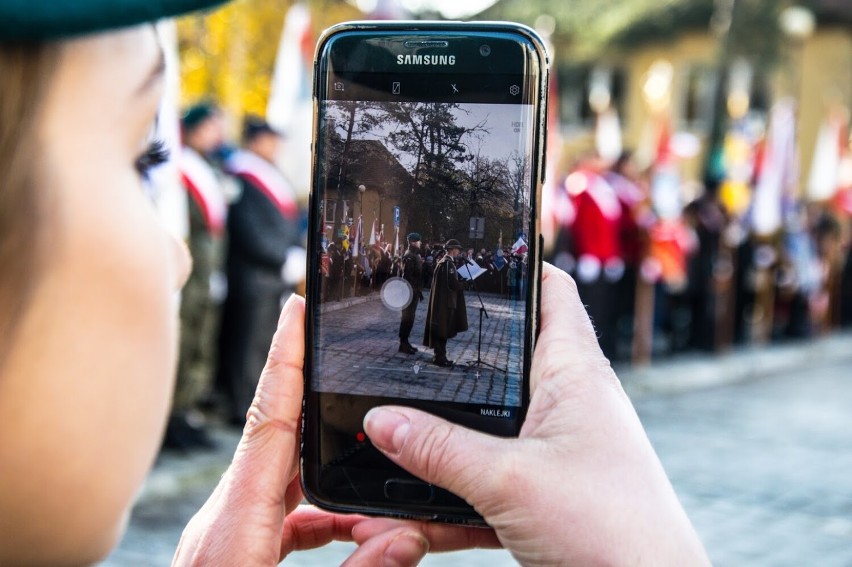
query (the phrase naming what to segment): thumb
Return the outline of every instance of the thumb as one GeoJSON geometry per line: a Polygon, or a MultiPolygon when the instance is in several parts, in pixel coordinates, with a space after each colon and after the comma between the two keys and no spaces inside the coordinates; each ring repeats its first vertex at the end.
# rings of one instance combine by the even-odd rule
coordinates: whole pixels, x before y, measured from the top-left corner
{"type": "Polygon", "coordinates": [[[444,488],[462,498],[475,507],[480,514],[485,515],[480,506],[487,506],[487,498],[495,493],[493,486],[494,480],[501,477],[500,466],[501,456],[509,453],[504,445],[511,440],[497,438],[459,426],[424,412],[405,407],[388,406],[374,408],[367,413],[364,420],[364,427],[373,444],[391,460],[414,475],[427,482],[444,488]],[[488,467],[488,473],[483,474],[482,460],[494,458],[494,464],[488,467]]]}

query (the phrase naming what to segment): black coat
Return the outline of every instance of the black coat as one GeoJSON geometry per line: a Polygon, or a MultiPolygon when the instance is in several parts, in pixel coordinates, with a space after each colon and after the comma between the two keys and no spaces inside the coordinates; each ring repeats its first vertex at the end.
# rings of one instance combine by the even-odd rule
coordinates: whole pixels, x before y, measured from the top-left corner
{"type": "Polygon", "coordinates": [[[453,259],[448,255],[442,258],[436,266],[433,277],[426,319],[426,326],[424,336],[424,345],[433,349],[433,339],[449,339],[468,329],[467,313],[462,283],[459,278],[453,259]]]}
{"type": "Polygon", "coordinates": [[[220,338],[220,371],[218,381],[235,404],[236,416],[244,415],[253,397],[254,389],[266,359],[271,339],[276,329],[281,307],[281,299],[287,288],[282,278],[282,271],[288,248],[298,243],[298,228],[296,220],[285,218],[275,204],[258,188],[245,178],[240,177],[241,195],[230,207],[227,220],[228,244],[226,260],[228,292],[224,307],[220,338]]]}

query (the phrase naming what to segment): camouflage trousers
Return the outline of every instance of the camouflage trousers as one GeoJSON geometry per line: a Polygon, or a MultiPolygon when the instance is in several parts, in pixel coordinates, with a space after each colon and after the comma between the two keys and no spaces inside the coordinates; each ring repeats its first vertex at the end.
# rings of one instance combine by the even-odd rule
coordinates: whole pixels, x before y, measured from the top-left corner
{"type": "Polygon", "coordinates": [[[184,289],[181,303],[180,316],[181,325],[179,362],[173,404],[173,414],[185,412],[195,408],[211,390],[218,361],[218,333],[221,314],[221,304],[211,299],[208,286],[195,286],[187,285],[184,289]]]}

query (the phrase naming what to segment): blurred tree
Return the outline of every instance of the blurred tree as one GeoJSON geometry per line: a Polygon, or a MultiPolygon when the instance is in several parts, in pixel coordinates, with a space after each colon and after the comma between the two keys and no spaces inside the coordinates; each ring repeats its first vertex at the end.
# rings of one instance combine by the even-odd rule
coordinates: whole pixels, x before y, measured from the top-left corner
{"type": "MultiPolygon", "coordinates": [[[[213,12],[185,17],[178,20],[178,38],[181,66],[181,104],[187,105],[200,100],[211,100],[220,104],[234,120],[234,129],[246,113],[265,115],[273,69],[287,10],[293,5],[294,0],[237,0],[213,12]]],[[[336,22],[360,17],[360,11],[340,0],[312,0],[307,2],[312,14],[312,26],[317,37],[322,30],[336,22]]]]}
{"type": "MultiPolygon", "coordinates": [[[[591,2],[584,0],[531,0],[520,2],[502,0],[476,17],[480,19],[499,19],[522,22],[533,27],[543,14],[552,16],[556,23],[552,39],[555,46],[566,49],[560,56],[575,59],[587,59],[608,52],[624,50],[647,43],[670,41],[686,31],[711,29],[713,16],[717,11],[720,0],[598,0],[591,2]]],[[[813,13],[819,24],[852,25],[852,3],[848,0],[736,0],[730,28],[730,57],[745,56],[758,65],[775,64],[785,51],[782,47],[783,37],[778,23],[780,13],[787,7],[793,5],[803,6],[813,13]]]]}

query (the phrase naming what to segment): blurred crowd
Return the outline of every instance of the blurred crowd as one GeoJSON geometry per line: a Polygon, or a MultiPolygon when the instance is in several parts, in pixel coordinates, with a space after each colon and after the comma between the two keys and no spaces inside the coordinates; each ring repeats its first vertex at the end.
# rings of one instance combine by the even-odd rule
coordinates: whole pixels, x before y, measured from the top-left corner
{"type": "Polygon", "coordinates": [[[779,141],[777,136],[746,137],[744,129],[733,127],[717,157],[717,167],[700,182],[682,180],[677,144],[663,132],[656,158],[650,166],[640,169],[629,151],[612,161],[591,152],[576,159],[565,176],[549,189],[555,230],[550,261],[574,276],[595,325],[605,354],[612,360],[647,362],[651,357],[689,350],[720,351],[733,345],[808,338],[852,323],[852,169],[847,130],[839,132],[840,163],[834,163],[829,182],[836,186],[831,199],[805,200],[794,160],[779,141]]]}
{"type": "Polygon", "coordinates": [[[206,421],[211,414],[237,427],[243,426],[275,330],[282,302],[304,278],[303,217],[292,188],[275,164],[282,149],[283,136],[261,118],[247,116],[238,143],[227,140],[225,115],[214,103],[200,103],[185,110],[181,117],[181,147],[176,161],[186,198],[187,244],[193,259],[193,269],[182,292],[180,314],[182,327],[177,380],[171,416],[168,423],[163,447],[185,451],[213,447],[206,421]]]}

